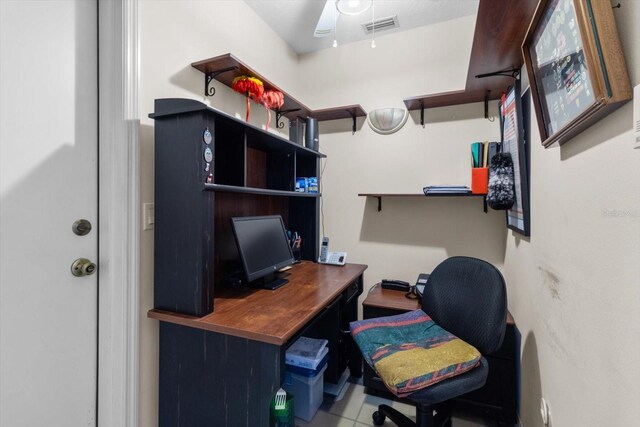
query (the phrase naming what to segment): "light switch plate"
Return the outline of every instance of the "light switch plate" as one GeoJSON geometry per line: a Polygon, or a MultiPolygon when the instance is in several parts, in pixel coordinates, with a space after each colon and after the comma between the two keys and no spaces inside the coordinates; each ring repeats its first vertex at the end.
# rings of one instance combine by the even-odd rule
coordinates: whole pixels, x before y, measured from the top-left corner
{"type": "Polygon", "coordinates": [[[155,217],[154,203],[143,203],[143,230],[150,230],[154,229],[155,217]]]}
{"type": "Polygon", "coordinates": [[[633,128],[634,148],[640,148],[640,84],[634,87],[633,104],[633,128]]]}

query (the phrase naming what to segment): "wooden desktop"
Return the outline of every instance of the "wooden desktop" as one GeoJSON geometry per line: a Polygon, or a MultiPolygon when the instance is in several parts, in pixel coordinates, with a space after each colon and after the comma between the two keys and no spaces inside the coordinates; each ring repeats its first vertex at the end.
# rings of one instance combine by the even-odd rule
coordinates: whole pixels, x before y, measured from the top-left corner
{"type": "Polygon", "coordinates": [[[159,426],[188,425],[214,425],[259,426],[269,425],[269,410],[274,396],[284,380],[286,348],[301,335],[328,339],[330,358],[325,377],[336,381],[348,365],[353,375],[361,376],[362,359],[349,334],[341,332],[349,330],[348,324],[357,318],[357,300],[362,291],[365,265],[349,264],[342,267],[324,265],[304,261],[287,272],[289,283],[273,291],[244,287],[224,289],[216,295],[215,312],[201,317],[197,317],[155,309],[148,312],[148,317],[160,320],[160,373],[159,426]]]}

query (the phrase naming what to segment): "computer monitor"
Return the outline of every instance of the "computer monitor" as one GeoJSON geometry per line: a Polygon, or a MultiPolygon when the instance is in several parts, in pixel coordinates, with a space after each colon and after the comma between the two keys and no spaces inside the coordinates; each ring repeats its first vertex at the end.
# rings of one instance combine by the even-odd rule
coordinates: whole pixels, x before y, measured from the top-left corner
{"type": "Polygon", "coordinates": [[[275,289],[287,283],[286,279],[274,277],[278,270],[293,263],[294,259],[282,218],[278,215],[268,216],[238,217],[231,218],[232,229],[247,279],[250,285],[268,289],[275,289]]]}

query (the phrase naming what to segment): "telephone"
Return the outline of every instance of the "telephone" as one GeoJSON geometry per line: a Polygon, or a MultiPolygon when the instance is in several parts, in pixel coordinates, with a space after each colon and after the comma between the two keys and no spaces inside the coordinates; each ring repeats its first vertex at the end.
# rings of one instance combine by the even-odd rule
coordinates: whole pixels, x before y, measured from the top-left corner
{"type": "Polygon", "coordinates": [[[398,291],[402,291],[406,292],[410,290],[410,284],[404,281],[398,280],[393,280],[383,279],[381,282],[381,287],[384,289],[394,290],[398,291]]]}
{"type": "Polygon", "coordinates": [[[323,237],[321,247],[320,258],[319,256],[318,262],[323,264],[327,264],[343,266],[346,264],[347,252],[331,252],[328,250],[329,242],[329,237],[323,237]]]}

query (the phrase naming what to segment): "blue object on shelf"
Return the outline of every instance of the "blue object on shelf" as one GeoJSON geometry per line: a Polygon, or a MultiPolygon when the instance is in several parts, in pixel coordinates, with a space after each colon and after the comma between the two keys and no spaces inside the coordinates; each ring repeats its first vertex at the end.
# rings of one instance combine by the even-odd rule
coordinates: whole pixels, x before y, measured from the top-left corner
{"type": "Polygon", "coordinates": [[[295,192],[307,192],[308,190],[308,179],[305,177],[297,177],[296,180],[295,188],[295,192]]]}

